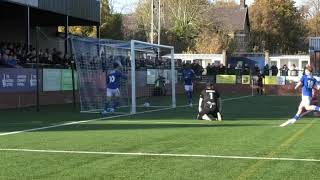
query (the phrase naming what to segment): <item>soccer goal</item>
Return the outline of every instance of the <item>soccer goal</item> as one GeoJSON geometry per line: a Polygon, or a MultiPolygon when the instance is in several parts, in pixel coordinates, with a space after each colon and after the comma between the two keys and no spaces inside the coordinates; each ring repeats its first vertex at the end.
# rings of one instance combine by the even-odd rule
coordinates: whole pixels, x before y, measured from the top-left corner
{"type": "Polygon", "coordinates": [[[86,38],[72,37],[71,39],[74,58],[79,79],[79,90],[80,96],[81,112],[88,113],[98,113],[105,112],[112,115],[117,114],[124,114],[129,113],[134,114],[138,112],[147,111],[158,109],[171,108],[176,108],[176,92],[177,72],[175,67],[174,54],[174,48],[171,46],[159,45],[133,40],[129,42],[123,41],[90,39],[86,38]],[[122,78],[114,78],[109,74],[116,71],[120,73],[122,78]],[[163,58],[166,54],[171,54],[170,58],[163,58]],[[116,82],[111,87],[110,83],[114,81],[116,82]]]}

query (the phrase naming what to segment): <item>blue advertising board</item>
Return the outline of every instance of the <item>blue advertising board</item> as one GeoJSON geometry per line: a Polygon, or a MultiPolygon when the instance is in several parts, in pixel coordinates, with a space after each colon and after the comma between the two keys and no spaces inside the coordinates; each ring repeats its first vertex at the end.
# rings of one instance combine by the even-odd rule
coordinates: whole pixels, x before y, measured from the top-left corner
{"type": "Polygon", "coordinates": [[[5,68],[0,68],[1,83],[0,84],[0,92],[27,92],[36,91],[36,82],[37,84],[36,77],[36,70],[34,69],[25,69],[5,68]]]}

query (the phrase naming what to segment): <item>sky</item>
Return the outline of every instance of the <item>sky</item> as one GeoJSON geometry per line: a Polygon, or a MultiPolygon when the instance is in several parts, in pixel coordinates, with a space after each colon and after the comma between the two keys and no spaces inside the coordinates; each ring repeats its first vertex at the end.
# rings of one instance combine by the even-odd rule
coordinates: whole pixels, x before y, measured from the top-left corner
{"type": "MultiPolygon", "coordinates": [[[[111,0],[113,5],[114,11],[120,13],[128,13],[133,12],[139,0],[111,0]]],[[[307,0],[295,0],[298,6],[302,4],[307,0]]],[[[252,2],[253,3],[254,0],[246,0],[246,2],[249,6],[252,2]]],[[[239,0],[235,0],[239,3],[241,1],[239,0]]]]}

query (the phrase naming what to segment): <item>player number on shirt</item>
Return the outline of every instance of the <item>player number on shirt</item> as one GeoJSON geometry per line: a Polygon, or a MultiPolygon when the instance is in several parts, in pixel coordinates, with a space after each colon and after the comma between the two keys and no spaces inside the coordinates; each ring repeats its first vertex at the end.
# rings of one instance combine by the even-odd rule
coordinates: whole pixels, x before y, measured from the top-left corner
{"type": "Polygon", "coordinates": [[[109,83],[114,83],[115,81],[115,76],[109,76],[109,83]]]}
{"type": "Polygon", "coordinates": [[[314,87],[314,81],[310,80],[308,80],[307,85],[309,89],[310,87],[310,89],[314,87]]]}
{"type": "Polygon", "coordinates": [[[209,93],[210,99],[213,99],[213,93],[209,93]]]}

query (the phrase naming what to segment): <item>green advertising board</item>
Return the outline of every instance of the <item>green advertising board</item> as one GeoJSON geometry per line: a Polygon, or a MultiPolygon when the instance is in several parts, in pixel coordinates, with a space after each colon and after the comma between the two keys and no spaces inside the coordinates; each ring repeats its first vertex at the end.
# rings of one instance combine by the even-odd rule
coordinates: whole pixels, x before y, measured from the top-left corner
{"type": "MultiPolygon", "coordinates": [[[[72,82],[72,70],[68,69],[63,69],[61,75],[61,85],[62,89],[60,90],[66,91],[71,90],[73,89],[72,82]]],[[[75,81],[75,89],[77,89],[77,84],[78,80],[77,79],[77,75],[75,71],[74,75],[75,81]]]]}
{"type": "Polygon", "coordinates": [[[61,69],[43,69],[43,91],[61,91],[61,69]]]}
{"type": "Polygon", "coordinates": [[[268,85],[278,85],[278,80],[277,76],[265,76],[265,84],[268,85]]]}
{"type": "Polygon", "coordinates": [[[234,75],[217,75],[216,78],[216,83],[221,84],[236,84],[236,76],[234,75]]]}

